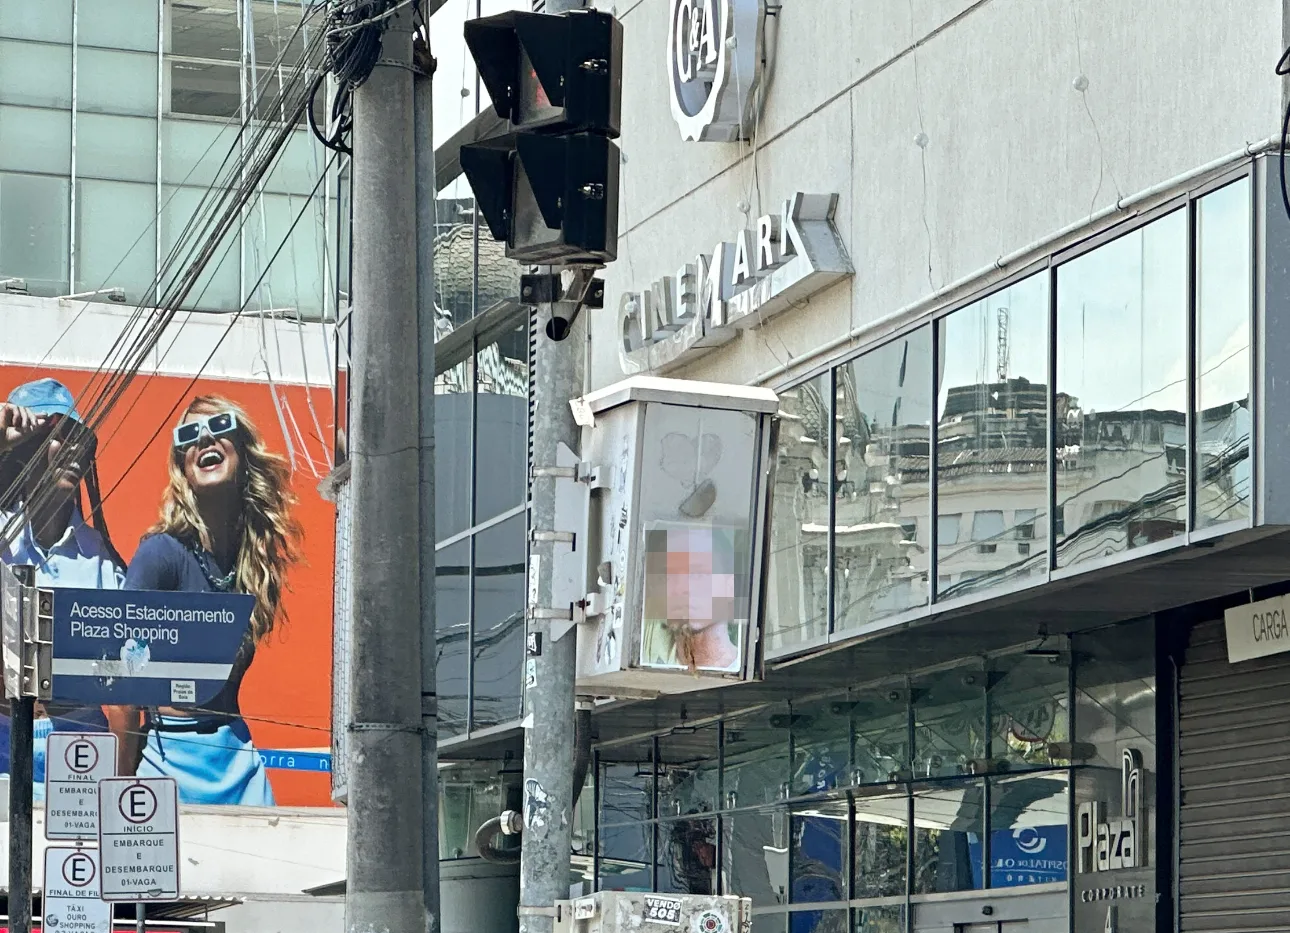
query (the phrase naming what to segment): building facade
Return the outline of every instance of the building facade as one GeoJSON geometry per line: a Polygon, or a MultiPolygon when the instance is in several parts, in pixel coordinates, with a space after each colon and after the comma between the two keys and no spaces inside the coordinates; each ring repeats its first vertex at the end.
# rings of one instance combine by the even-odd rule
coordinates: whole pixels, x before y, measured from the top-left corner
{"type": "MultiPolygon", "coordinates": [[[[753,898],[756,933],[1263,930],[1290,921],[1282,715],[1285,564],[1290,482],[1282,433],[1290,219],[1281,198],[1275,146],[1285,93],[1274,67],[1285,43],[1284,3],[1261,0],[1230,9],[1199,2],[919,0],[906,4],[773,4],[758,0],[636,0],[611,6],[625,33],[619,257],[605,272],[606,309],[585,316],[589,392],[640,372],[776,389],[781,406],[756,682],[645,701],[599,699],[593,777],[576,806],[570,889],[732,893],[753,898]]],[[[440,856],[469,872],[475,827],[516,801],[520,783],[529,331],[508,265],[481,229],[463,181],[444,173],[437,276],[442,319],[437,477],[443,789],[440,856]]],[[[485,126],[487,105],[466,59],[459,106],[437,110],[447,135],[485,126]]],[[[474,3],[469,16],[527,5],[474,3]]]]}
{"type": "Polygon", "coordinates": [[[1278,716],[1249,705],[1285,668],[1284,659],[1230,660],[1225,611],[1266,616],[1260,601],[1286,591],[1280,486],[1286,482],[1276,424],[1287,222],[1271,143],[1281,114],[1282,3],[1220,11],[1207,4],[1021,3],[912,3],[885,7],[650,0],[618,6],[625,42],[619,258],[606,270],[606,312],[590,319],[591,389],[638,372],[775,388],[782,398],[757,682],[644,703],[608,704],[598,713],[594,833],[587,874],[598,888],[750,895],[758,931],[1251,930],[1285,922],[1290,892],[1280,877],[1283,760],[1268,744],[1278,716]],[[825,270],[823,223],[845,250],[849,275],[819,287],[800,269],[825,270]],[[1182,89],[1167,62],[1203,57],[1182,89]]]}

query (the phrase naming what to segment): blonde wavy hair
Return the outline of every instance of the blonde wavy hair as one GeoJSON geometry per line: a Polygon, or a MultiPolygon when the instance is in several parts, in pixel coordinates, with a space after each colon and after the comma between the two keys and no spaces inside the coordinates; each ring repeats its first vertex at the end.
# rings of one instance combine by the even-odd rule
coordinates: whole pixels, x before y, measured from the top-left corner
{"type": "MultiPolygon", "coordinates": [[[[239,484],[243,507],[238,519],[239,541],[235,566],[237,589],[256,598],[250,627],[253,641],[257,645],[272,632],[277,622],[287,622],[282,602],[288,568],[299,560],[300,526],[290,514],[296,500],[290,489],[290,469],[286,459],[268,450],[262,435],[240,406],[217,395],[196,396],[184,411],[181,423],[194,413],[211,414],[231,410],[239,422],[234,437],[240,455],[239,484]]],[[[168,464],[168,483],[162,498],[159,520],[149,530],[150,534],[167,533],[181,541],[211,550],[211,538],[183,469],[184,451],[172,448],[168,464]]]]}

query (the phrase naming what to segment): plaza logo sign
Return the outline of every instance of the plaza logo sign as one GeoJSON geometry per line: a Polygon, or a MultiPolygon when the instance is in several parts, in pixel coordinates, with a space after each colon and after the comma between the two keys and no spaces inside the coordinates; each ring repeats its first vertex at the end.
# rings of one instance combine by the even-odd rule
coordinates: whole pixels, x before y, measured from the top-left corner
{"type": "Polygon", "coordinates": [[[766,0],[671,0],[667,57],[672,111],[684,140],[729,142],[751,137],[763,91],[764,69],[762,41],[766,0]]]}
{"type": "Polygon", "coordinates": [[[1145,775],[1140,752],[1127,748],[1122,754],[1121,773],[1121,818],[1107,818],[1101,802],[1082,802],[1077,809],[1077,844],[1079,872],[1101,872],[1143,867],[1147,866],[1147,827],[1144,784],[1145,775]]]}
{"type": "Polygon", "coordinates": [[[838,196],[798,194],[785,202],[779,214],[760,216],[754,229],[739,230],[732,242],[719,242],[713,250],[680,267],[675,276],[661,277],[644,292],[625,292],[620,299],[620,360],[624,373],[662,372],[693,360],[704,351],[732,340],[739,330],[759,323],[854,273],[852,265],[833,222],[838,196]]]}

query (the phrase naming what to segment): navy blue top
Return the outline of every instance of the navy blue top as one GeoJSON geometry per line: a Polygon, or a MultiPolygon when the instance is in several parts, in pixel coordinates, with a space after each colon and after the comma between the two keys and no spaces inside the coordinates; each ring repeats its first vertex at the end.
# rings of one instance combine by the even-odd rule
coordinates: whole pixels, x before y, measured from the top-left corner
{"type": "MultiPolygon", "coordinates": [[[[139,544],[126,573],[123,589],[160,591],[215,592],[195,555],[178,539],[166,532],[146,536],[139,544]]],[[[206,709],[211,712],[236,715],[238,708],[237,699],[241,680],[253,657],[254,645],[248,636],[235,660],[228,684],[206,709]]]]}
{"type": "Polygon", "coordinates": [[[123,588],[138,590],[196,592],[214,592],[195,555],[177,539],[168,533],[157,533],[144,538],[139,545],[128,567],[123,588]]]}

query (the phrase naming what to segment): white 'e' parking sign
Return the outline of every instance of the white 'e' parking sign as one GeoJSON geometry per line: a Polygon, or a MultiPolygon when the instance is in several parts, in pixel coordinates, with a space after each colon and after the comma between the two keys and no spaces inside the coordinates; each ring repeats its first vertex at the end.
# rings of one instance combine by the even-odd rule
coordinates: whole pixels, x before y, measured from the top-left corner
{"type": "Polygon", "coordinates": [[[99,834],[102,878],[101,895],[104,901],[165,901],[179,899],[178,828],[177,786],[172,778],[104,778],[99,784],[99,834]]]}

